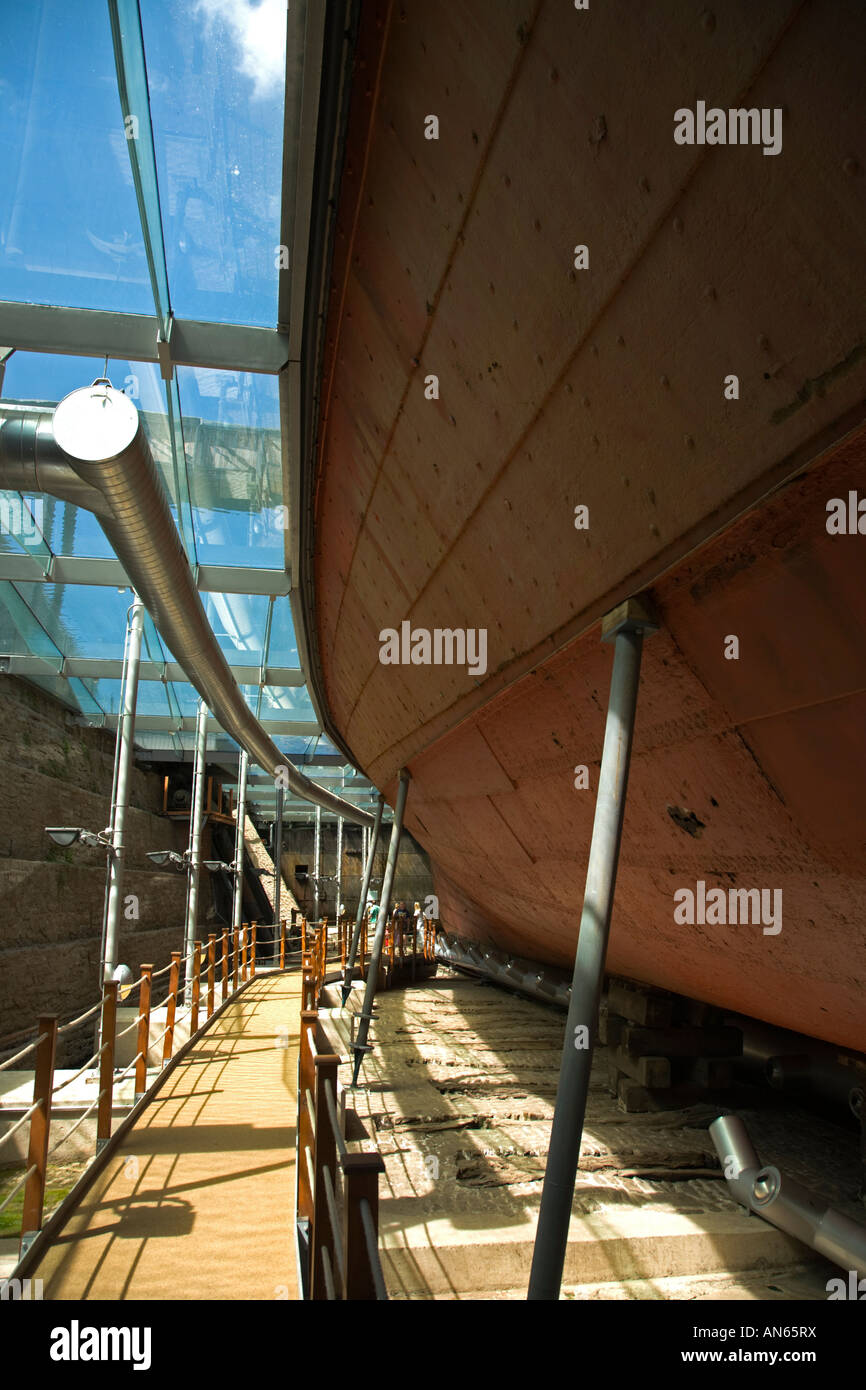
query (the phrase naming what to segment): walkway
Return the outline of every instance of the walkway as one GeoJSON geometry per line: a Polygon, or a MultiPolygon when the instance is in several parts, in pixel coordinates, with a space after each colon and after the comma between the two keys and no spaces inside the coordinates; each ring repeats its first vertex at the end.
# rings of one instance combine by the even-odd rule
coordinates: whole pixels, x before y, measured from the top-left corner
{"type": "Polygon", "coordinates": [[[96,1300],[297,1299],[294,1235],[296,1094],[301,976],[295,973],[261,976],[226,1010],[171,1075],[116,1152],[33,1274],[43,1279],[45,1299],[96,1300]]]}

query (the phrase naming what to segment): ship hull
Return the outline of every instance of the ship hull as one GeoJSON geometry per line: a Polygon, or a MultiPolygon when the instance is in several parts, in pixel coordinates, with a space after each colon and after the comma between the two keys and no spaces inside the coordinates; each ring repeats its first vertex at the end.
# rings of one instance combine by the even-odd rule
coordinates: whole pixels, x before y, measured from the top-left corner
{"type": "Polygon", "coordinates": [[[692,4],[606,6],[605,13],[477,1],[459,6],[364,7],[337,223],[315,485],[312,605],[320,702],[335,735],[392,802],[401,765],[412,773],[406,823],[431,856],[444,925],[458,934],[568,969],[574,961],[604,727],[612,650],[600,642],[599,619],[630,593],[650,592],[662,626],[645,644],[634,752],[608,960],[610,970],[866,1051],[864,886],[866,729],[865,535],[828,533],[828,502],[864,487],[863,255],[866,184],[854,155],[866,118],[858,61],[866,20],[859,6],[773,4],[728,6],[715,31],[692,4]],[[674,112],[705,97],[725,109],[739,105],[783,112],[782,149],[686,147],[674,142],[674,112]],[[486,631],[487,665],[383,663],[382,633],[410,629],[486,631]],[[733,890],[763,891],[782,906],[777,919],[677,921],[677,895],[733,890]],[[439,113],[439,140],[425,139],[426,113],[439,113]],[[588,270],[575,268],[575,245],[588,246],[588,270]]]}

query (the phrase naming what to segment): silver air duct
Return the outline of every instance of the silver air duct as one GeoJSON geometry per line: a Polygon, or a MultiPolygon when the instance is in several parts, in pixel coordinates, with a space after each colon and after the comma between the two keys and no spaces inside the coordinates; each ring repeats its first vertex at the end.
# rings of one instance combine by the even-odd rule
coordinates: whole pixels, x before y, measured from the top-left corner
{"type": "Polygon", "coordinates": [[[53,411],[21,408],[0,418],[0,488],[46,492],[95,512],[111,545],[168,647],[223,729],[248,752],[250,759],[271,775],[280,775],[292,793],[355,823],[372,826],[373,816],[304,777],[281,753],[246,704],[210,626],[176,529],[137,409],[129,397],[102,381],[69,394],[53,411]]]}
{"type": "Polygon", "coordinates": [[[808,1190],[795,1180],[785,1176],[773,1165],[761,1166],[744,1124],[738,1116],[731,1114],[718,1117],[708,1128],[731,1192],[737,1202],[846,1270],[866,1276],[866,1227],[827,1205],[826,1201],[808,1190]]]}

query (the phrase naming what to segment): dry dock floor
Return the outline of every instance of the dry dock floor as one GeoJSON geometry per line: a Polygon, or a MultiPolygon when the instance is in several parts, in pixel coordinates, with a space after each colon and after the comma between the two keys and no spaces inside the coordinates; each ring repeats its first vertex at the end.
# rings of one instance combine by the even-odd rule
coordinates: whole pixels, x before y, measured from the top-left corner
{"type": "MultiPolygon", "coordinates": [[[[441,979],[377,996],[373,1052],[365,1063],[360,1087],[348,1097],[383,1155],[387,1171],[380,1184],[380,1235],[388,1290],[393,1298],[525,1298],[564,1029],[565,1013],[463,976],[447,974],[441,979]]],[[[600,1047],[593,1073],[565,1270],[564,1297],[668,1299],[827,1299],[826,1282],[836,1268],[733,1203],[722,1178],[707,1127],[723,1107],[700,1104],[669,1112],[625,1115],[609,1092],[606,1058],[600,1047]]],[[[760,1156],[810,1186],[818,1173],[825,1196],[853,1216],[865,1220],[858,1200],[857,1137],[795,1109],[771,1096],[767,1106],[751,1091],[751,1108],[736,1107],[746,1121],[760,1156]]]]}
{"type": "Polygon", "coordinates": [[[297,1058],[301,979],[296,972],[259,976],[214,1022],[197,1045],[180,1063],[112,1157],[34,1273],[43,1280],[45,1299],[165,1300],[298,1298],[293,1227],[297,1058]]]}

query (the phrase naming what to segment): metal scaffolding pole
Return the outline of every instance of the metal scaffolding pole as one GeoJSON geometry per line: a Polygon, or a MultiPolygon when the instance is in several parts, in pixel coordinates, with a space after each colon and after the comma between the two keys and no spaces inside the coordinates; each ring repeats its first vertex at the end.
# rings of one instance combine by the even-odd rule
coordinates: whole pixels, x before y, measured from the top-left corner
{"type": "Polygon", "coordinates": [[[410,776],[406,768],[400,770],[400,777],[386,867],[383,881],[380,908],[368,968],[363,1009],[359,1019],[357,1039],[354,1045],[355,1058],[352,1084],[356,1086],[364,1055],[369,1050],[367,1040],[375,995],[385,930],[400,843],[404,813],[410,776]]]}
{"type": "Polygon", "coordinates": [[[136,597],[129,612],[125,649],[122,702],[116,737],[115,773],[113,783],[110,829],[112,849],[108,856],[107,881],[103,935],[102,982],[110,981],[117,965],[118,928],[122,903],[125,853],[125,830],[134,748],[134,731],[144,617],[144,604],[136,597]]]}
{"type": "Polygon", "coordinates": [[[239,764],[236,835],[235,845],[232,925],[234,933],[238,933],[241,926],[243,895],[244,850],[244,837],[249,759],[246,750],[241,750],[239,764]]]}
{"type": "Polygon", "coordinates": [[[337,923],[339,924],[341,912],[342,870],[343,828],[343,818],[337,818],[336,863],[336,896],[335,915],[337,923]]]}
{"type": "Polygon", "coordinates": [[[201,864],[201,837],[203,816],[206,763],[208,710],[203,699],[199,704],[197,716],[193,792],[193,801],[191,812],[188,863],[188,876],[185,947],[184,1003],[190,1003],[194,965],[194,943],[196,938],[201,864]]]}
{"type": "Polygon", "coordinates": [[[283,823],[284,789],[280,785],[276,789],[276,808],[274,828],[274,903],[273,914],[276,930],[274,940],[276,942],[280,924],[282,875],[281,870],[283,842],[283,823]]]}
{"type": "Polygon", "coordinates": [[[314,922],[318,923],[320,912],[320,888],[321,856],[321,808],[316,806],[314,854],[314,922]]]}
{"type": "Polygon", "coordinates": [[[657,626],[637,600],[629,600],[607,615],[602,624],[602,641],[615,640],[614,660],[590,853],[555,1108],[538,1221],[528,1293],[529,1300],[555,1300],[559,1298],[578,1165],[619,856],[640,673],[643,635],[657,626]]]}
{"type": "MultiPolygon", "coordinates": [[[[345,1006],[350,992],[360,940],[362,924],[367,902],[375,855],[382,821],[384,806],[384,797],[379,794],[374,824],[368,843],[363,879],[358,905],[355,924],[342,987],[342,1001],[345,1006]]],[[[366,841],[366,828],[364,828],[363,835],[366,841]]]]}

